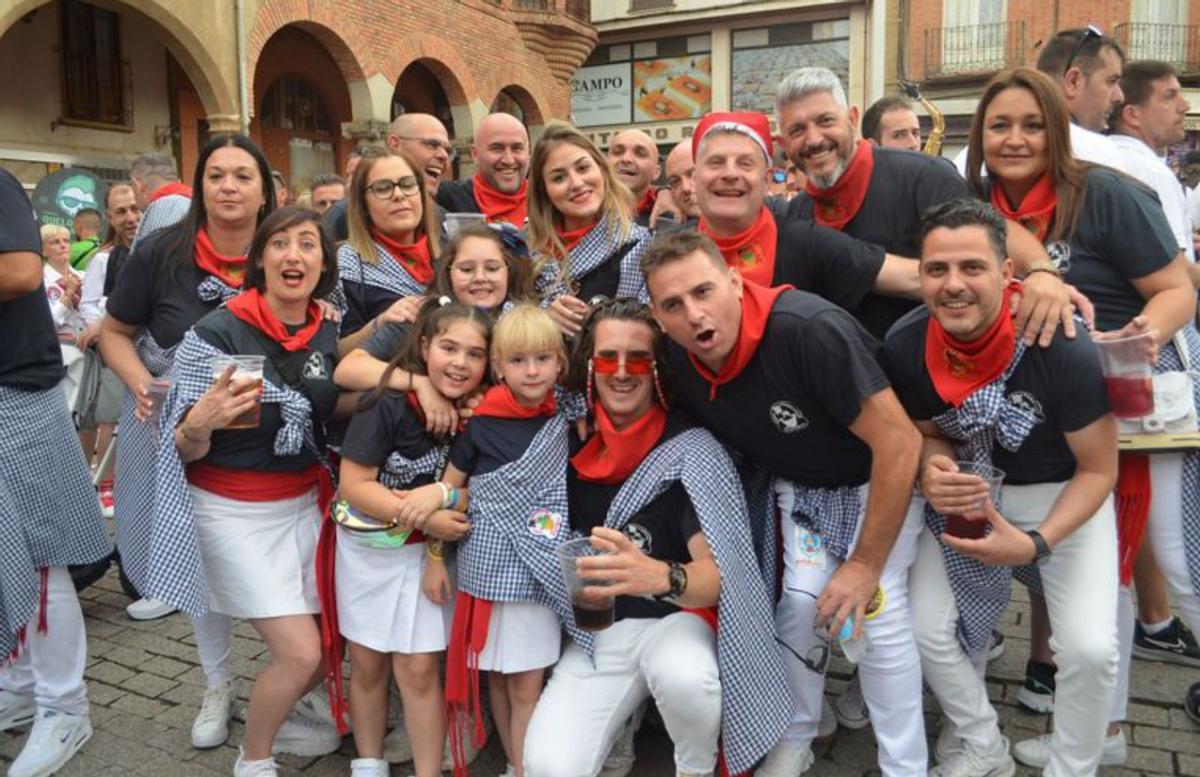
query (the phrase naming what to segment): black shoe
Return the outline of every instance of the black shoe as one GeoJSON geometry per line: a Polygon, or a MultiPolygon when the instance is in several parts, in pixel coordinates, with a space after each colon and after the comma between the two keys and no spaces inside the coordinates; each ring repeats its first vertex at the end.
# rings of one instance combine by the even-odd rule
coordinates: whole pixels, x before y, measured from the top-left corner
{"type": "Polygon", "coordinates": [[[1135,622],[1135,631],[1132,651],[1134,656],[1144,660],[1172,663],[1190,666],[1200,667],[1200,647],[1190,629],[1177,617],[1173,617],[1169,625],[1160,631],[1150,634],[1145,631],[1140,622],[1135,622]]]}
{"type": "Polygon", "coordinates": [[[1193,722],[1200,726],[1200,682],[1192,685],[1185,696],[1183,705],[1186,713],[1193,722]]]}
{"type": "Polygon", "coordinates": [[[1028,660],[1026,666],[1026,678],[1023,686],[1019,689],[1017,697],[1018,704],[1028,711],[1040,714],[1049,714],[1053,712],[1055,688],[1055,674],[1056,668],[1051,664],[1028,660]]]}
{"type": "Polygon", "coordinates": [[[992,630],[987,653],[987,661],[995,660],[1003,654],[1005,649],[1005,637],[999,630],[992,630]]]}

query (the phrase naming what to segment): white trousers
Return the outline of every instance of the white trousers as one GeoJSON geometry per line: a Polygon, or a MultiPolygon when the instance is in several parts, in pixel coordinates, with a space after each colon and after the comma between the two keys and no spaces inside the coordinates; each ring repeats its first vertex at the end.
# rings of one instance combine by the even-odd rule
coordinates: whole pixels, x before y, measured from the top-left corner
{"type": "MultiPolygon", "coordinates": [[[[920,510],[910,506],[903,526],[883,570],[880,583],[887,598],[882,612],[862,625],[871,645],[871,653],[859,666],[863,694],[869,710],[878,747],[879,766],[885,777],[924,777],[927,770],[927,749],[923,719],[921,665],[913,633],[908,591],[908,579],[923,521],[920,510]]],[[[816,600],[841,563],[829,556],[823,568],[801,565],[795,521],[791,517],[791,487],[785,484],[777,489],[780,511],[784,568],[781,597],[776,607],[777,637],[782,641],[796,713],[784,739],[798,747],[809,745],[816,736],[821,714],[825,682],[826,644],[815,634],[816,600]]],[[[861,489],[864,507],[867,500],[867,487],[861,489]]]]}
{"type": "MultiPolygon", "coordinates": [[[[1096,774],[1107,724],[1096,711],[1108,708],[1115,683],[1117,656],[1116,629],[1117,577],[1115,515],[1111,496],[1090,520],[1061,542],[1040,569],[1053,635],[1050,643],[1057,664],[1053,739],[1050,748],[1051,758],[1043,774],[1055,777],[1079,777],[1096,774]]],[[[995,711],[989,702],[984,678],[962,649],[956,635],[958,613],[946,573],[940,545],[931,533],[924,531],[910,583],[912,597],[917,603],[914,619],[925,678],[956,733],[979,755],[995,754],[1003,745],[995,711]]],[[[1025,531],[1039,526],[1065,484],[1005,485],[1002,495],[1004,517],[1025,531]]]]}
{"type": "Polygon", "coordinates": [[[204,615],[191,617],[192,628],[198,654],[208,687],[215,687],[232,679],[230,664],[232,631],[232,620],[230,616],[210,611],[204,615]]]}
{"type": "Polygon", "coordinates": [[[38,632],[39,613],[35,613],[25,632],[25,642],[17,659],[6,666],[0,666],[0,689],[21,695],[33,697],[39,710],[50,710],[73,715],[86,715],[89,709],[84,678],[87,648],[84,619],[69,571],[66,567],[51,567],[48,572],[46,604],[47,632],[43,634],[38,632]]]}
{"type": "Polygon", "coordinates": [[[524,756],[526,777],[593,777],[601,771],[605,757],[628,719],[646,699],[653,697],[672,740],[677,773],[706,775],[715,771],[721,712],[721,690],[717,663],[715,634],[706,622],[693,614],[677,612],[660,619],[624,619],[596,634],[594,661],[572,640],[557,664],[531,718],[525,741],[524,756]]]}

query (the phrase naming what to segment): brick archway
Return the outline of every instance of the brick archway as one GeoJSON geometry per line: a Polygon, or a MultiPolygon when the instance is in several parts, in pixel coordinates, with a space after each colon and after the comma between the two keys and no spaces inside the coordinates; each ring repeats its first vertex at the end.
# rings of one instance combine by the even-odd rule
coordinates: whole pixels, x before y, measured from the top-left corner
{"type": "Polygon", "coordinates": [[[483,94],[489,97],[487,105],[492,105],[501,92],[508,92],[520,106],[524,113],[526,126],[535,127],[544,125],[551,117],[549,103],[534,80],[514,67],[507,67],[495,74],[484,87],[483,94]]]}

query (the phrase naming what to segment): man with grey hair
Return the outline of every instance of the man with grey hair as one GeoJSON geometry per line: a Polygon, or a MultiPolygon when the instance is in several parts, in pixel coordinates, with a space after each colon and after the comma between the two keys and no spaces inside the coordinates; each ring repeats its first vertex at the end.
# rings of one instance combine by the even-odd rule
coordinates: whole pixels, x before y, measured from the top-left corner
{"type": "Polygon", "coordinates": [[[182,221],[190,206],[192,191],[190,186],[181,182],[174,159],[166,154],[151,152],[138,156],[131,165],[130,180],[134,190],[137,205],[144,215],[130,249],[134,249],[141,238],[154,232],[182,221]]]}

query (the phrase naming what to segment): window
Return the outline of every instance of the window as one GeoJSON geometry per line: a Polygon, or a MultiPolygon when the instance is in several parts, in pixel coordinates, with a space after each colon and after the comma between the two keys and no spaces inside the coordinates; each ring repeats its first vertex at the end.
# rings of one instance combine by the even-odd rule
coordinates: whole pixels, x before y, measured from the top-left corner
{"type": "Polygon", "coordinates": [[[798,68],[811,65],[827,67],[840,77],[844,87],[848,79],[849,67],[849,19],[838,19],[829,21],[786,24],[773,27],[735,30],[733,34],[732,77],[732,111],[759,111],[770,115],[774,113],[776,88],[784,76],[798,68]]]}
{"type": "Polygon", "coordinates": [[[130,82],[127,63],[122,62],[118,14],[77,0],[60,0],[59,8],[62,32],[63,72],[63,120],[132,127],[132,99],[125,91],[130,82]]]}
{"type": "Polygon", "coordinates": [[[1129,60],[1150,59],[1167,61],[1175,64],[1186,62],[1189,49],[1196,49],[1195,41],[1189,41],[1188,20],[1188,2],[1184,0],[1132,0],[1127,35],[1121,36],[1127,49],[1126,55],[1129,60]]]}
{"type": "Polygon", "coordinates": [[[313,133],[329,134],[333,129],[326,106],[307,81],[293,76],[285,76],[278,79],[267,91],[263,99],[260,119],[263,126],[313,133]]]}
{"type": "Polygon", "coordinates": [[[987,72],[1005,67],[1010,58],[1007,17],[1007,2],[1003,0],[943,0],[943,27],[941,34],[941,54],[940,63],[941,73],[945,75],[960,73],[987,72]]]}

